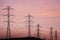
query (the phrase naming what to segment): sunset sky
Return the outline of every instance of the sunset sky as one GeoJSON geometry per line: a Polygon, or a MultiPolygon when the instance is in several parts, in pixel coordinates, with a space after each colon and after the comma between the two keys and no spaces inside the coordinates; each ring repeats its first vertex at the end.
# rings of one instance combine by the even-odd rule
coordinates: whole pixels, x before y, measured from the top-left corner
{"type": "MultiPolygon", "coordinates": [[[[31,14],[33,16],[32,21],[34,22],[32,24],[33,26],[31,28],[32,31],[31,32],[32,32],[32,36],[36,36],[36,29],[38,29],[36,28],[37,24],[40,24],[41,25],[40,30],[42,30],[40,32],[41,33],[41,37],[47,37],[48,36],[48,39],[50,34],[49,34],[50,33],[50,27],[53,27],[53,34],[56,29],[58,31],[58,40],[60,36],[60,0],[0,0],[0,38],[5,38],[6,37],[6,28],[7,28],[7,24],[3,22],[7,20],[7,18],[3,16],[4,15],[7,14],[7,12],[1,9],[3,9],[6,8],[7,6],[10,6],[16,10],[12,10],[10,14],[15,15],[14,17],[11,17],[11,20],[15,21],[15,23],[11,23],[12,25],[11,25],[11,35],[12,35],[12,37],[24,37],[24,36],[27,36],[27,31],[29,30],[27,29],[28,28],[27,25],[25,21],[28,19],[25,17],[26,16],[28,15],[31,14]],[[46,36],[46,35],[48,35],[46,36]]],[[[54,36],[54,35],[53,35],[54,36]]]]}

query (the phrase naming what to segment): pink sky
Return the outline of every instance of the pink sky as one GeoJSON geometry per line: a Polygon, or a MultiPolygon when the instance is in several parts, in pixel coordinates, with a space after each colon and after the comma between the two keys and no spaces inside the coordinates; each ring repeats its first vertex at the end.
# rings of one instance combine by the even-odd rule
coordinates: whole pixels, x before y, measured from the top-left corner
{"type": "MultiPolygon", "coordinates": [[[[5,21],[6,20],[6,17],[3,17],[2,15],[6,14],[6,13],[4,13],[4,11],[2,11],[3,8],[7,7],[7,6],[10,6],[16,10],[13,10],[13,13],[15,15],[15,17],[14,16],[12,20],[14,20],[15,21],[15,23],[12,23],[13,25],[11,26],[11,30],[13,30],[13,31],[11,31],[13,36],[13,37],[21,37],[21,35],[26,36],[27,31],[26,30],[27,30],[27,27],[25,27],[25,22],[24,22],[26,19],[25,16],[27,16],[28,14],[30,14],[35,17],[33,17],[33,21],[35,21],[33,22],[34,27],[32,27],[32,29],[31,28],[33,34],[32,35],[36,34],[35,31],[36,30],[36,25],[39,23],[42,27],[41,27],[41,30],[43,30],[43,31],[41,31],[42,34],[44,32],[46,35],[50,35],[48,34],[49,33],[49,28],[51,27],[52,24],[52,27],[54,27],[54,30],[57,29],[59,31],[60,28],[60,0],[0,0],[0,4],[1,6],[0,6],[0,14],[1,14],[1,16],[0,17],[1,19],[0,19],[1,22],[0,22],[0,29],[1,31],[0,31],[0,37],[3,38],[3,36],[5,37],[6,36],[5,34],[6,34],[6,25],[5,25],[6,23],[3,24],[3,21],[5,21]],[[48,33],[45,33],[45,32],[48,32],[48,33]],[[45,28],[46,26],[47,28],[45,28]],[[34,34],[33,31],[34,31],[34,34]],[[44,31],[44,30],[46,30],[44,31]],[[26,32],[25,31],[26,31],[26,32]],[[24,35],[23,35],[24,34],[24,35]],[[20,35],[20,36],[19,36],[20,35]]],[[[12,14],[12,13],[11,13],[12,14]]],[[[59,33],[58,33],[59,34],[59,33]]],[[[44,35],[43,36],[44,36],[44,35]]]]}

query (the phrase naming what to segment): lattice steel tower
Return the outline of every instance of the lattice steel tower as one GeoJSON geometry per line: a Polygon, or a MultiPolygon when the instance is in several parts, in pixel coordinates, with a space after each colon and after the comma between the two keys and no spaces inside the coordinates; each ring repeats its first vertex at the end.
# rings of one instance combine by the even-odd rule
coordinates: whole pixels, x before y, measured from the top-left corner
{"type": "Polygon", "coordinates": [[[40,38],[40,31],[39,33],[40,30],[40,26],[41,25],[37,24],[37,38],[40,38]]]}
{"type": "Polygon", "coordinates": [[[53,28],[51,26],[50,31],[50,40],[53,40],[53,28]]]}
{"type": "Polygon", "coordinates": [[[57,40],[57,31],[55,31],[55,40],[57,40]]]}
{"type": "Polygon", "coordinates": [[[28,21],[26,21],[28,25],[28,37],[31,37],[31,28],[32,24],[31,26],[32,21],[31,18],[32,16],[29,14],[30,15],[26,16],[28,19],[28,21]]]}
{"type": "Polygon", "coordinates": [[[4,22],[7,22],[7,29],[6,38],[10,39],[11,37],[11,32],[10,27],[10,23],[14,21],[12,21],[10,20],[10,16],[14,16],[15,15],[10,15],[10,10],[15,10],[9,6],[6,6],[8,7],[3,9],[3,10],[7,10],[7,15],[3,15],[3,16],[7,16],[7,21],[4,22]]]}

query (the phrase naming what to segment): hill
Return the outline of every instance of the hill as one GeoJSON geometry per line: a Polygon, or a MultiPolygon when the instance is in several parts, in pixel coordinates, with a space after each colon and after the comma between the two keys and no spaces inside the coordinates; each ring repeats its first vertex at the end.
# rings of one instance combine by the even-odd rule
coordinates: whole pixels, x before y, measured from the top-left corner
{"type": "Polygon", "coordinates": [[[1,39],[4,40],[45,40],[43,39],[42,39],[34,37],[24,37],[22,38],[17,38],[5,39],[1,39]]]}

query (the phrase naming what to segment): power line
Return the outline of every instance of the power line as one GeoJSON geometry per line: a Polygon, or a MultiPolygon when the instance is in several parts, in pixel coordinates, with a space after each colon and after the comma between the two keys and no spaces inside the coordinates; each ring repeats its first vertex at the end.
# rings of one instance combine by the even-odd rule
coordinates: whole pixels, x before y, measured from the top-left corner
{"type": "Polygon", "coordinates": [[[6,6],[8,7],[3,9],[3,10],[7,10],[7,15],[3,15],[3,16],[7,16],[7,21],[4,22],[7,22],[7,29],[6,38],[11,38],[11,33],[10,26],[10,22],[14,22],[15,21],[10,21],[10,17],[15,15],[10,15],[10,10],[12,10],[14,9],[9,6],[6,6]]]}

